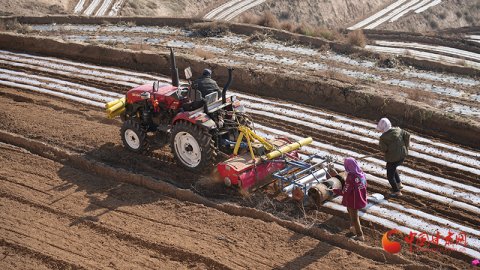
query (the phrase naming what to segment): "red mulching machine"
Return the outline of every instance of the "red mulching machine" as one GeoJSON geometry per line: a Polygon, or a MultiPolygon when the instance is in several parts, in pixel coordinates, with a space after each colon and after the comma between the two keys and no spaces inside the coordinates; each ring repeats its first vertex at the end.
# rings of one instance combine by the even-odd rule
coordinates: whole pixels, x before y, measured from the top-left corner
{"type": "Polygon", "coordinates": [[[218,172],[226,186],[233,186],[249,190],[275,181],[275,185],[278,191],[282,191],[297,201],[306,200],[306,193],[318,205],[332,197],[331,188],[342,188],[344,183],[342,177],[333,169],[333,159],[329,157],[322,157],[318,155],[301,155],[298,151],[301,147],[312,143],[312,138],[310,137],[292,143],[289,139],[281,137],[269,140],[258,135],[247,126],[238,126],[240,133],[235,144],[234,151],[231,157],[217,165],[218,172]],[[237,153],[242,146],[246,150],[241,154],[237,153]]]}

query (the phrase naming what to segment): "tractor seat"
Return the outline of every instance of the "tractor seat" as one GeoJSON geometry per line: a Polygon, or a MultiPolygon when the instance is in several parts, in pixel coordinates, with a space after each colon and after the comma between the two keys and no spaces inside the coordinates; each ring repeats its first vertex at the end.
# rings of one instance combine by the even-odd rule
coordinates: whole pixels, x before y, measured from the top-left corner
{"type": "Polygon", "coordinates": [[[202,96],[200,91],[192,88],[192,89],[189,90],[187,97],[189,101],[189,102],[182,105],[183,110],[186,111],[192,111],[202,107],[203,105],[202,96]]]}
{"type": "Polygon", "coordinates": [[[217,92],[213,92],[205,96],[205,100],[207,104],[210,104],[218,100],[218,94],[217,92]]]}
{"type": "Polygon", "coordinates": [[[201,101],[202,99],[202,95],[200,91],[193,88],[191,88],[188,93],[188,99],[192,102],[201,101]]]}

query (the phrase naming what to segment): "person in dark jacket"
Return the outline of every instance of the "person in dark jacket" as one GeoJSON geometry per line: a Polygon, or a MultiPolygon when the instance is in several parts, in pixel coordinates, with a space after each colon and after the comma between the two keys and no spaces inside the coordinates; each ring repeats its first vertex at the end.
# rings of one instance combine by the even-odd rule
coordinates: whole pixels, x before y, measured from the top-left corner
{"type": "Polygon", "coordinates": [[[205,69],[203,72],[202,76],[200,77],[196,80],[194,82],[195,87],[201,92],[203,98],[209,94],[216,92],[218,93],[218,97],[221,97],[221,92],[219,87],[215,80],[211,79],[212,71],[209,69],[205,69]]]}
{"type": "Polygon", "coordinates": [[[386,118],[382,118],[377,125],[377,130],[382,132],[379,142],[379,148],[384,154],[387,172],[387,178],[392,188],[392,196],[402,195],[400,189],[403,188],[397,169],[404,161],[408,153],[410,138],[410,134],[406,131],[398,127],[392,128],[391,122],[386,118]]]}

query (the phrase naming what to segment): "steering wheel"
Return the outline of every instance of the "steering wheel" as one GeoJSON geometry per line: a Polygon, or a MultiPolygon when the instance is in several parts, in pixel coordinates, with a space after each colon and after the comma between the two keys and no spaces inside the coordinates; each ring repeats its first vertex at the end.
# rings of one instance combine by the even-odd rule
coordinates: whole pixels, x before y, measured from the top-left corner
{"type": "Polygon", "coordinates": [[[177,95],[180,97],[186,97],[186,96],[188,93],[190,85],[188,84],[181,84],[177,89],[177,95]]]}

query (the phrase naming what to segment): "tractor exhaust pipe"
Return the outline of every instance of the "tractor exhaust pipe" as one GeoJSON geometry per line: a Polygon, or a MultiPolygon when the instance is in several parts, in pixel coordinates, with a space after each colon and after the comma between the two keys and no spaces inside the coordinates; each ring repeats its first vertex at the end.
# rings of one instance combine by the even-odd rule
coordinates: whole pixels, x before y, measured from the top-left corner
{"type": "Polygon", "coordinates": [[[233,73],[233,68],[228,68],[228,80],[226,84],[223,89],[222,94],[222,103],[225,104],[226,102],[226,93],[231,84],[233,80],[232,71],[233,73]]]}
{"type": "Polygon", "coordinates": [[[176,61],[173,49],[174,48],[170,47],[169,46],[170,52],[171,71],[172,86],[178,87],[179,85],[179,76],[178,69],[176,65],[176,61]]]}

